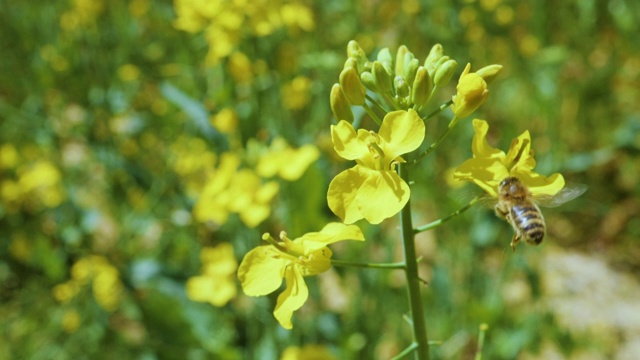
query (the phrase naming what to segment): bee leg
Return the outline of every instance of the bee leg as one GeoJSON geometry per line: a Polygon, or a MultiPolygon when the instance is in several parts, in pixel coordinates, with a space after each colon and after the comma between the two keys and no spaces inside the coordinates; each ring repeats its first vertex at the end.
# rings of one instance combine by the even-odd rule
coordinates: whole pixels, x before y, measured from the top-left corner
{"type": "Polygon", "coordinates": [[[497,217],[504,219],[502,220],[507,220],[508,212],[509,211],[503,211],[498,204],[494,208],[495,213],[497,217]]]}
{"type": "Polygon", "coordinates": [[[517,233],[513,236],[511,243],[510,244],[511,248],[512,246],[512,251],[515,252],[517,244],[518,244],[520,240],[520,235],[519,237],[517,233]]]}

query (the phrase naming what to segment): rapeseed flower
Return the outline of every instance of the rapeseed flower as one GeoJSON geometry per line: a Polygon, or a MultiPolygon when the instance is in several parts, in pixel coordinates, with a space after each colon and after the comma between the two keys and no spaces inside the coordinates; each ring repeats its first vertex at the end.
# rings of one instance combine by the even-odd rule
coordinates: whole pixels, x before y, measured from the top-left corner
{"type": "Polygon", "coordinates": [[[201,250],[200,255],[202,266],[202,274],[188,279],[186,286],[187,295],[191,300],[199,302],[208,302],[213,305],[219,307],[223,306],[230,300],[235,297],[237,292],[234,277],[238,264],[233,252],[233,246],[229,243],[222,243],[215,247],[206,247],[201,250]]]}
{"type": "Polygon", "coordinates": [[[474,119],[473,124],[475,132],[472,142],[473,157],[462,163],[456,170],[454,174],[455,179],[473,182],[493,197],[498,197],[498,188],[501,181],[510,176],[516,177],[529,188],[533,196],[544,195],[552,196],[558,193],[564,187],[565,183],[563,176],[557,172],[548,177],[532,172],[536,164],[531,147],[530,133],[526,131],[517,138],[513,140],[507,153],[490,146],[486,139],[489,126],[485,120],[474,119]]]}
{"type": "Polygon", "coordinates": [[[344,240],[352,240],[363,241],[364,237],[358,226],[339,223],[329,223],[319,232],[308,233],[293,240],[289,239],[285,232],[281,232],[280,237],[281,241],[277,241],[266,232],[262,237],[269,245],[260,246],[248,252],[242,261],[238,269],[238,276],[245,294],[249,296],[263,296],[274,292],[281,286],[283,277],[286,281],[286,289],[278,296],[274,316],[284,328],[289,329],[293,326],[291,320],[294,311],[298,310],[308,298],[308,289],[303,277],[315,275],[326,271],[330,268],[332,252],[327,246],[333,243],[344,240]]]}
{"type": "Polygon", "coordinates": [[[317,160],[320,154],[316,146],[309,144],[303,146],[297,149],[291,148],[283,138],[278,137],[273,140],[268,150],[260,156],[256,169],[257,174],[264,178],[269,178],[277,175],[283,179],[290,181],[298,180],[304,173],[311,164],[317,160]]]}
{"type": "Polygon", "coordinates": [[[457,87],[457,94],[452,97],[453,103],[451,107],[457,119],[465,118],[472,113],[485,101],[489,94],[489,90],[487,88],[487,82],[479,74],[470,72],[471,67],[468,63],[459,79],[457,87]]]}
{"type": "Polygon", "coordinates": [[[373,224],[377,224],[399,212],[409,200],[410,194],[409,187],[396,172],[395,166],[406,161],[399,155],[413,151],[421,145],[425,136],[425,127],[422,120],[414,110],[389,112],[384,118],[378,133],[361,129],[356,131],[349,122],[343,120],[330,128],[335,151],[344,159],[357,161],[355,166],[340,173],[331,181],[327,195],[328,206],[345,223],[349,224],[363,218],[373,224]]]}

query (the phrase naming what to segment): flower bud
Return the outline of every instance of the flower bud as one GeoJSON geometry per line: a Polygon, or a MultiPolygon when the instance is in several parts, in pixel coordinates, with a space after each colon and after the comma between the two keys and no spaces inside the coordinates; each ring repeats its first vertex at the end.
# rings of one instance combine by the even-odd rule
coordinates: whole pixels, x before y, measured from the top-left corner
{"type": "Polygon", "coordinates": [[[396,91],[397,97],[401,99],[405,98],[410,95],[410,90],[408,85],[405,80],[402,76],[396,76],[394,79],[394,86],[396,91]]]}
{"type": "Polygon", "coordinates": [[[351,57],[349,57],[345,62],[343,69],[353,68],[357,70],[355,71],[358,71],[358,64],[356,59],[351,57]]]}
{"type": "Polygon", "coordinates": [[[403,74],[405,54],[409,53],[408,49],[405,45],[401,45],[398,49],[396,56],[395,71],[396,76],[401,75],[403,74]]]}
{"type": "Polygon", "coordinates": [[[377,56],[377,60],[382,64],[387,72],[390,76],[393,72],[392,63],[393,65],[393,59],[391,54],[390,53],[389,48],[384,48],[379,51],[379,52],[377,56]]]}
{"type": "Polygon", "coordinates": [[[493,64],[484,67],[475,72],[477,73],[476,74],[483,78],[487,84],[487,85],[494,81],[496,76],[500,73],[503,67],[502,65],[497,64],[493,64]]]}
{"type": "MultiPolygon", "coordinates": [[[[420,67],[418,59],[413,58],[413,59],[408,62],[405,63],[404,72],[405,72],[403,76],[408,84],[412,84],[415,78],[417,70],[420,67]]],[[[413,55],[410,56],[413,57],[413,55]]]]}
{"type": "Polygon", "coordinates": [[[423,107],[428,101],[430,97],[431,93],[433,87],[431,78],[426,68],[421,66],[417,70],[413,85],[411,89],[411,102],[419,108],[423,107]]]}
{"type": "Polygon", "coordinates": [[[361,105],[365,104],[365,97],[366,91],[358,74],[355,68],[345,68],[341,73],[339,79],[340,85],[344,94],[349,102],[353,105],[361,105]]]}
{"type": "Polygon", "coordinates": [[[436,64],[440,58],[444,56],[443,48],[441,44],[435,44],[431,49],[429,54],[425,60],[424,66],[429,72],[429,74],[432,78],[436,69],[436,64]]]}
{"type": "Polygon", "coordinates": [[[365,87],[366,88],[372,91],[377,92],[378,88],[375,82],[374,77],[372,73],[368,71],[364,71],[360,76],[362,82],[365,87]]]}
{"type": "Polygon", "coordinates": [[[374,61],[373,63],[372,72],[376,86],[383,93],[387,93],[391,91],[392,85],[392,81],[390,76],[386,69],[381,61],[374,61]]]}
{"type": "Polygon", "coordinates": [[[345,120],[349,122],[353,122],[354,118],[350,105],[345,96],[339,84],[334,84],[331,90],[330,97],[330,103],[331,109],[335,117],[338,121],[345,120]]]}
{"type": "Polygon", "coordinates": [[[446,86],[452,77],[454,73],[458,63],[454,60],[450,59],[445,62],[437,68],[433,79],[433,83],[438,87],[442,87],[446,86]]]}
{"type": "Polygon", "coordinates": [[[464,118],[474,112],[486,99],[489,93],[486,82],[482,77],[475,73],[470,73],[470,64],[467,64],[458,82],[457,89],[457,94],[452,98],[453,102],[451,108],[458,119],[464,118]]]}
{"type": "Polygon", "coordinates": [[[364,71],[365,67],[365,64],[368,60],[365,53],[360,46],[355,40],[351,40],[348,44],[347,49],[347,54],[349,58],[353,58],[357,61],[358,67],[358,72],[364,71]]]}

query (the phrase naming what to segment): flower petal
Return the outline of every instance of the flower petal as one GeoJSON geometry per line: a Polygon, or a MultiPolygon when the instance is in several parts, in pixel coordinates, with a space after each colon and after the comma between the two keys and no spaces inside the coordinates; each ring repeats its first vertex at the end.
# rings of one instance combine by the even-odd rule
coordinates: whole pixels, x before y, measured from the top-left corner
{"type": "Polygon", "coordinates": [[[529,171],[523,171],[512,174],[518,177],[529,189],[534,197],[542,195],[547,195],[552,196],[558,193],[564,187],[565,183],[563,176],[557,172],[548,177],[529,171]]]}
{"type": "Polygon", "coordinates": [[[230,279],[222,277],[198,276],[189,278],[186,284],[186,292],[189,299],[199,302],[208,302],[215,306],[222,307],[237,294],[235,283],[230,279]]]}
{"type": "Polygon", "coordinates": [[[286,290],[278,296],[276,306],[273,313],[278,322],[286,329],[291,329],[292,327],[291,319],[293,312],[301,308],[308,297],[308,288],[299,269],[295,266],[288,266],[285,274],[286,282],[286,290]]]}
{"type": "Polygon", "coordinates": [[[336,125],[331,125],[331,135],[334,148],[338,155],[345,159],[350,160],[360,159],[368,154],[369,150],[366,143],[362,142],[352,125],[348,121],[342,120],[336,125]]]}
{"type": "Polygon", "coordinates": [[[504,152],[498,149],[492,147],[487,143],[486,137],[489,127],[488,123],[484,120],[478,119],[473,119],[473,125],[475,133],[472,142],[472,152],[475,158],[504,158],[505,156],[504,152]]]}
{"type": "Polygon", "coordinates": [[[508,151],[504,161],[508,168],[515,172],[517,167],[523,172],[529,172],[535,167],[536,163],[531,150],[531,140],[529,131],[526,131],[517,138],[513,140],[508,151]]]}
{"type": "Polygon", "coordinates": [[[262,296],[273,292],[280,287],[286,266],[288,261],[280,257],[280,253],[270,245],[256,247],[248,252],[243,259],[238,269],[238,277],[241,283],[244,293],[249,296],[262,296]]]}
{"type": "Polygon", "coordinates": [[[364,217],[358,209],[358,205],[355,201],[355,197],[358,190],[369,174],[374,171],[360,165],[357,165],[352,168],[344,171],[339,174],[330,182],[327,194],[327,201],[330,208],[345,224],[350,224],[364,217]]]}
{"type": "Polygon", "coordinates": [[[499,160],[490,158],[472,158],[467,160],[457,168],[454,174],[454,178],[458,180],[463,180],[470,181],[481,187],[484,190],[491,196],[496,197],[498,196],[497,191],[500,181],[509,176],[509,172],[503,164],[499,160]]]}
{"type": "Polygon", "coordinates": [[[384,220],[398,213],[408,201],[410,196],[410,190],[407,184],[393,171],[376,171],[371,173],[357,191],[355,201],[357,203],[359,211],[366,220],[372,224],[378,224],[384,220]]]}
{"type": "Polygon", "coordinates": [[[407,111],[399,110],[388,113],[384,118],[379,131],[380,138],[384,140],[383,149],[385,154],[385,158],[389,158],[389,162],[399,156],[417,149],[423,142],[425,135],[425,126],[423,121],[415,111],[411,109],[407,111]]]}

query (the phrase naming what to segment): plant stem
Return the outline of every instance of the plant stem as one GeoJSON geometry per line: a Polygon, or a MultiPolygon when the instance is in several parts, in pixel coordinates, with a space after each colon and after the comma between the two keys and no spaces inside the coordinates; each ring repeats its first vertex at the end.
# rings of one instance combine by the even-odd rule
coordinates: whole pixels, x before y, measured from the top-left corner
{"type": "Polygon", "coordinates": [[[442,111],[450,106],[454,102],[451,100],[443,104],[437,109],[425,117],[425,120],[427,120],[434,116],[438,114],[442,111]]]}
{"type": "MultiPolygon", "coordinates": [[[[420,289],[420,280],[418,274],[414,237],[414,233],[411,215],[411,202],[409,200],[400,213],[400,219],[401,233],[403,241],[404,257],[406,268],[405,270],[409,295],[410,308],[412,316],[414,336],[414,340],[417,345],[416,350],[416,359],[425,360],[429,360],[429,345],[427,336],[425,320],[420,289]]],[[[401,177],[405,182],[409,182],[408,166],[399,163],[399,172],[401,177]]]]}
{"type": "Polygon", "coordinates": [[[423,232],[439,226],[445,222],[458,215],[470,208],[478,202],[482,198],[478,197],[473,198],[468,204],[459,209],[445,217],[419,227],[415,228],[414,232],[417,233],[423,232]]]}
{"type": "Polygon", "coordinates": [[[331,263],[336,266],[353,267],[369,268],[388,269],[405,269],[406,266],[404,262],[388,263],[360,263],[331,259],[331,263]]]}
{"type": "Polygon", "coordinates": [[[416,159],[415,159],[409,164],[414,165],[427,156],[436,149],[443,140],[447,137],[454,127],[457,122],[457,118],[454,117],[447,128],[434,143],[427,148],[424,152],[418,155],[416,159]]]}

